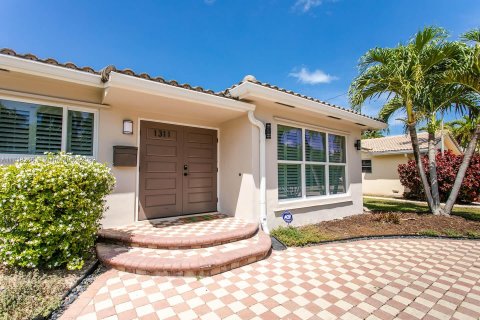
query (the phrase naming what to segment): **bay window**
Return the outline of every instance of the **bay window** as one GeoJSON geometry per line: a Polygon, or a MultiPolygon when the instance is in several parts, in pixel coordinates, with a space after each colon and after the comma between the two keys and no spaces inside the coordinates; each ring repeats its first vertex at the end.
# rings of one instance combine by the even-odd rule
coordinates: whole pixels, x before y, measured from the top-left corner
{"type": "Polygon", "coordinates": [[[25,155],[38,155],[47,152],[51,152],[66,151],[75,154],[90,156],[94,156],[94,148],[95,112],[79,110],[74,108],[66,107],[59,107],[0,99],[0,154],[25,155]]]}
{"type": "Polygon", "coordinates": [[[303,128],[294,127],[285,125],[277,125],[277,132],[278,185],[278,200],[301,199],[347,193],[346,176],[346,137],[341,135],[303,128]]]}

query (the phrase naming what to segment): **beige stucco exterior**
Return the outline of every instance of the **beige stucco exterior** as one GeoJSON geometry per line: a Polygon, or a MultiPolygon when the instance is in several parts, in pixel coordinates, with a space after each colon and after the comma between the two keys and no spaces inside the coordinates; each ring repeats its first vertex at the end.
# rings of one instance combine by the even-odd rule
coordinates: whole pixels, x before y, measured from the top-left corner
{"type": "Polygon", "coordinates": [[[403,195],[404,189],[400,182],[398,172],[398,165],[407,163],[411,156],[407,154],[383,155],[381,156],[371,156],[367,154],[362,155],[362,159],[368,159],[372,161],[372,173],[362,173],[362,190],[364,194],[371,195],[378,195],[400,197],[403,195]]]}
{"type": "Polygon", "coordinates": [[[113,167],[113,145],[139,146],[139,120],[146,120],[209,128],[218,130],[218,210],[226,214],[254,221],[259,221],[260,209],[260,158],[259,143],[262,132],[248,120],[247,112],[251,110],[260,121],[272,124],[272,139],[266,140],[266,198],[267,218],[270,228],[285,224],[281,218],[282,211],[289,210],[293,213],[293,225],[301,225],[362,213],[362,193],[361,152],[355,149],[354,141],[360,138],[362,126],[350,121],[331,119],[325,113],[329,107],[322,111],[297,109],[279,105],[264,99],[256,99],[243,102],[179,88],[172,89],[147,80],[116,74],[111,83],[101,83],[99,75],[79,75],[78,71],[66,70],[64,75],[59,73],[49,77],[17,71],[0,72],[0,98],[61,106],[76,106],[95,111],[98,118],[96,149],[96,160],[110,166],[117,182],[115,189],[107,198],[108,209],[102,222],[104,227],[108,227],[128,224],[137,220],[138,195],[138,167],[113,167]],[[277,179],[277,146],[276,137],[277,123],[292,121],[297,125],[346,135],[347,157],[347,194],[323,197],[312,200],[282,202],[278,200],[277,179]],[[122,124],[125,119],[133,120],[134,134],[122,134],[122,124]],[[132,80],[132,89],[128,86],[132,80]]]}
{"type": "MultiPolygon", "coordinates": [[[[362,192],[366,195],[376,195],[394,197],[402,197],[405,190],[399,179],[398,168],[399,164],[404,164],[413,159],[413,153],[409,152],[397,152],[392,154],[387,153],[377,154],[370,152],[363,151],[361,155],[361,160],[371,160],[372,166],[372,173],[362,173],[362,192]]],[[[461,152],[455,143],[451,140],[450,136],[446,136],[444,142],[445,150],[450,150],[456,154],[460,154],[461,152]]]]}

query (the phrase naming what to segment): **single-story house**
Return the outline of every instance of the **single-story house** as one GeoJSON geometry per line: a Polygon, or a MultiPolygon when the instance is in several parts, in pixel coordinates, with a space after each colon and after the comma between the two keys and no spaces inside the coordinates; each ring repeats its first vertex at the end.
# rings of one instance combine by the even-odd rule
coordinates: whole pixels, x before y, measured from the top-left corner
{"type": "MultiPolygon", "coordinates": [[[[397,135],[378,138],[368,139],[362,140],[362,184],[363,194],[402,197],[405,190],[399,180],[398,165],[407,163],[410,160],[414,159],[410,136],[408,135],[397,135]]],[[[445,130],[443,134],[437,134],[436,139],[436,150],[450,150],[455,154],[462,154],[461,148],[449,132],[445,130]]],[[[428,132],[419,132],[418,136],[420,151],[423,155],[428,152],[428,132]]]]}
{"type": "Polygon", "coordinates": [[[360,139],[362,130],[386,128],[386,124],[380,120],[269,84],[260,82],[251,76],[223,91],[216,92],[126,69],[120,70],[111,65],[99,71],[69,63],[61,63],[53,59],[41,59],[31,54],[19,54],[10,49],[1,49],[0,54],[0,156],[2,163],[10,163],[19,158],[40,155],[45,152],[62,150],[91,157],[110,166],[118,182],[114,191],[107,199],[108,210],[103,220],[103,227],[119,226],[142,220],[215,211],[273,227],[283,224],[282,215],[287,210],[293,214],[293,226],[362,213],[362,187],[360,139]]]}

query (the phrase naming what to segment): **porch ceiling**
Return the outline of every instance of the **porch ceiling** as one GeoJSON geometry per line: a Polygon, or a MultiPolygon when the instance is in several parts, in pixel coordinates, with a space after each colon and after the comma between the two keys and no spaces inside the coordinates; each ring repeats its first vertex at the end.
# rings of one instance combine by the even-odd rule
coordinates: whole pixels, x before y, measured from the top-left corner
{"type": "MultiPolygon", "coordinates": [[[[226,103],[224,107],[221,104],[222,100],[213,103],[193,101],[195,97],[191,99],[182,99],[166,97],[158,94],[154,92],[150,93],[122,88],[110,87],[105,90],[103,103],[110,105],[113,109],[118,108],[135,111],[141,118],[144,113],[148,119],[148,115],[153,114],[160,116],[164,115],[175,118],[202,122],[214,126],[224,122],[238,117],[249,110],[237,108],[233,108],[226,103]]],[[[228,99],[215,97],[216,100],[221,99],[226,100],[228,99]]]]}

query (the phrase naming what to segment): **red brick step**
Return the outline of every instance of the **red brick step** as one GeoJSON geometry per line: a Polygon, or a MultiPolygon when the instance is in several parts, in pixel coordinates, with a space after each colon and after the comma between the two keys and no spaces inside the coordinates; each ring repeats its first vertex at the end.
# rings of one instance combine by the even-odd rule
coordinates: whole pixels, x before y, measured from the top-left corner
{"type": "Polygon", "coordinates": [[[106,265],[120,270],[139,274],[160,275],[209,276],[230,270],[257,261],[261,260],[267,256],[270,251],[271,245],[271,238],[260,230],[256,235],[250,238],[238,241],[205,248],[191,249],[156,249],[137,247],[127,247],[115,244],[101,243],[97,243],[97,255],[100,261],[106,265]]]}
{"type": "Polygon", "coordinates": [[[214,217],[209,220],[202,220],[202,215],[197,218],[201,220],[191,223],[189,219],[193,219],[196,217],[177,218],[169,220],[149,221],[138,222],[131,225],[114,228],[102,229],[99,233],[99,240],[102,242],[114,243],[137,247],[164,249],[183,249],[208,247],[237,241],[250,238],[258,232],[258,224],[249,222],[220,214],[208,215],[206,217],[214,217]]]}

